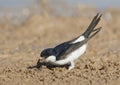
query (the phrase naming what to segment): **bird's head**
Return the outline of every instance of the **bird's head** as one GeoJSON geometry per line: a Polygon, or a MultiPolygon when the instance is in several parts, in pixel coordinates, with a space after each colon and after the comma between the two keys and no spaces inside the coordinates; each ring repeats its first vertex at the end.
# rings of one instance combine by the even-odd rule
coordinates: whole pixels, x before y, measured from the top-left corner
{"type": "Polygon", "coordinates": [[[45,49],[41,52],[40,56],[44,58],[46,58],[52,55],[55,55],[55,53],[54,49],[50,48],[46,49],[45,49]]]}

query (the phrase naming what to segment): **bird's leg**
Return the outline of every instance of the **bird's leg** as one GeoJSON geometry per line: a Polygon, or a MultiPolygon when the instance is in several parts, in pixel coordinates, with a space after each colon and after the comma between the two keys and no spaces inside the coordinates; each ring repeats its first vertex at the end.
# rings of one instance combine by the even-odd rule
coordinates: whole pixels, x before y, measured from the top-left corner
{"type": "Polygon", "coordinates": [[[75,66],[75,64],[73,60],[72,62],[71,60],[70,65],[68,69],[69,70],[73,69],[75,66]]]}

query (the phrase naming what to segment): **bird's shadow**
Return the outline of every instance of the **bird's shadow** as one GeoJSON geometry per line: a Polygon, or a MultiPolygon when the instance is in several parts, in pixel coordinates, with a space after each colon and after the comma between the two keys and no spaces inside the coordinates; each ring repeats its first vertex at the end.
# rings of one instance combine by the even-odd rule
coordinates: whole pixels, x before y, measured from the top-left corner
{"type": "Polygon", "coordinates": [[[41,69],[43,67],[41,66],[46,66],[47,68],[51,70],[52,68],[61,67],[61,68],[65,67],[67,70],[68,68],[70,65],[71,64],[61,65],[63,66],[59,65],[54,65],[48,62],[40,61],[40,60],[39,58],[35,66],[30,66],[26,68],[31,69],[35,69],[33,68],[41,69]]]}

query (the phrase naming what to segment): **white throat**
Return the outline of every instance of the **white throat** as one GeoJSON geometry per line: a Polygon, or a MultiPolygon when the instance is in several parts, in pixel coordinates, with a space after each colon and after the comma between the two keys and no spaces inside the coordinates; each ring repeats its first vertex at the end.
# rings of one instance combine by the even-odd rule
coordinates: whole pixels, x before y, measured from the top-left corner
{"type": "Polygon", "coordinates": [[[46,59],[47,62],[55,62],[56,61],[56,57],[52,55],[47,58],[46,59]]]}

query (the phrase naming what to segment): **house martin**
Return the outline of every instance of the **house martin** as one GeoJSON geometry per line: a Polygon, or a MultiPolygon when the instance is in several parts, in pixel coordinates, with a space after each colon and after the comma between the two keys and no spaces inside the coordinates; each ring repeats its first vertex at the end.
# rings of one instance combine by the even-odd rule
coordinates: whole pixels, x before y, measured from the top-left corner
{"type": "Polygon", "coordinates": [[[98,15],[94,16],[94,17],[90,24],[84,33],[77,37],[69,41],[67,41],[54,47],[55,48],[49,48],[45,49],[41,52],[40,56],[46,60],[46,61],[52,63],[50,64],[59,65],[64,65],[69,64],[71,65],[67,68],[70,70],[74,68],[75,66],[75,60],[77,60],[80,56],[84,54],[86,50],[88,41],[98,33],[101,29],[101,27],[95,29],[96,25],[98,24],[100,20],[102,15],[98,13],[96,14],[98,15]]]}

